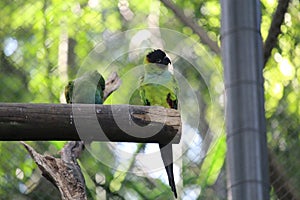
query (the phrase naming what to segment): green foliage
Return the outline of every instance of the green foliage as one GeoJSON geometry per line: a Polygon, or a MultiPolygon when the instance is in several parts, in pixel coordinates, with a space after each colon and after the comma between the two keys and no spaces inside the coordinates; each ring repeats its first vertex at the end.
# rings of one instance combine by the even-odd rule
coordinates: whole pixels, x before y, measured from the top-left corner
{"type": "MultiPolygon", "coordinates": [[[[220,56],[212,54],[208,47],[201,45],[199,38],[190,28],[183,25],[170,10],[158,1],[120,1],[74,0],[60,1],[56,0],[20,1],[0,0],[0,27],[0,102],[64,103],[63,95],[64,87],[69,80],[88,70],[98,70],[106,79],[112,71],[117,71],[123,82],[118,91],[107,99],[106,104],[142,104],[135,82],[142,72],[141,68],[134,68],[142,63],[147,49],[141,49],[133,59],[128,52],[131,44],[121,45],[124,40],[131,40],[136,35],[131,32],[124,38],[116,38],[112,41],[106,41],[112,35],[127,30],[157,26],[174,30],[187,35],[200,45],[191,44],[182,48],[182,55],[174,55],[170,52],[174,65],[187,80],[192,89],[191,91],[181,91],[180,101],[184,103],[182,118],[185,124],[198,131],[200,144],[204,151],[193,147],[182,156],[182,185],[178,184],[185,199],[226,199],[216,188],[226,188],[226,184],[218,185],[224,162],[226,149],[223,126],[224,122],[224,103],[221,61],[220,56]],[[200,143],[210,134],[213,136],[212,145],[200,143]],[[96,47],[103,57],[90,52],[96,47]],[[201,67],[201,74],[193,67],[194,63],[201,67]],[[200,118],[200,124],[192,123],[196,116],[200,118]],[[198,105],[191,99],[195,91],[198,105]],[[102,42],[103,46],[95,46],[102,42]],[[200,110],[200,116],[195,114],[200,110]],[[191,152],[197,157],[191,157],[191,152]],[[206,130],[206,124],[210,129],[206,130]]],[[[283,34],[279,36],[279,43],[272,52],[272,56],[264,68],[267,129],[269,147],[273,150],[294,186],[300,185],[299,154],[300,138],[299,133],[300,97],[300,34],[299,1],[292,0],[281,29],[283,34]]],[[[147,174],[140,177],[130,173],[126,174],[117,171],[118,157],[113,149],[104,144],[92,143],[90,149],[94,155],[104,155],[106,161],[114,164],[115,169],[102,163],[88,152],[84,152],[80,160],[87,184],[89,198],[96,199],[105,196],[109,199],[169,199],[171,195],[168,184],[147,174]]],[[[44,182],[30,157],[18,142],[1,142],[2,163],[0,167],[0,193],[2,199],[51,199],[54,188],[41,188],[44,182]]],[[[202,26],[213,40],[219,42],[220,34],[220,1],[213,0],[187,1],[177,0],[175,4],[197,23],[202,26]]],[[[262,0],[262,20],[261,31],[263,39],[267,37],[272,15],[277,5],[277,0],[262,0]]],[[[54,154],[63,147],[64,142],[33,142],[32,145],[40,152],[54,154]]],[[[134,152],[129,171],[133,171],[137,166],[133,159],[137,152],[134,152]]],[[[169,35],[163,39],[177,45],[178,41],[174,41],[169,35]]],[[[160,36],[154,39],[145,42],[156,42],[160,36]]]]}
{"type": "MultiPolygon", "coordinates": [[[[287,14],[286,12],[284,23],[281,27],[283,34],[279,36],[279,42],[275,49],[273,49],[271,57],[264,70],[265,84],[265,90],[267,126],[267,132],[269,148],[272,149],[282,168],[287,170],[283,172],[287,177],[290,184],[299,186],[300,182],[300,173],[296,166],[299,166],[299,147],[300,143],[299,136],[299,119],[300,109],[299,98],[300,93],[299,74],[299,57],[300,53],[299,36],[299,24],[300,18],[296,17],[299,13],[300,6],[299,1],[292,1],[287,14]]],[[[263,4],[270,7],[270,10],[264,9],[263,24],[266,25],[271,23],[270,18],[266,16],[275,9],[278,2],[274,1],[268,3],[263,0],[263,4]]],[[[267,28],[269,26],[262,26],[263,36],[266,36],[267,28]]],[[[294,187],[296,191],[300,188],[294,187]]]]}

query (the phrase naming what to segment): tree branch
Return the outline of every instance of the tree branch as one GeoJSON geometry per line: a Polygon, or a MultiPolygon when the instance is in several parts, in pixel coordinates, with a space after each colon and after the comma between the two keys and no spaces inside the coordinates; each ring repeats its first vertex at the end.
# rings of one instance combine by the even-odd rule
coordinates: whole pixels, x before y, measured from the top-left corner
{"type": "Polygon", "coordinates": [[[277,8],[273,16],[271,25],[268,32],[268,35],[265,42],[264,47],[264,66],[265,66],[271,54],[272,49],[274,48],[277,43],[278,39],[278,36],[281,32],[280,28],[284,20],[284,16],[287,11],[290,0],[279,0],[277,8]]]}
{"type": "MultiPolygon", "coordinates": [[[[268,34],[267,38],[264,45],[264,67],[271,54],[272,49],[274,48],[276,44],[278,39],[278,35],[281,33],[280,28],[283,22],[285,13],[287,12],[287,10],[290,0],[279,0],[279,2],[276,10],[273,16],[271,25],[268,34]]],[[[211,40],[204,29],[200,26],[198,24],[194,23],[192,19],[187,17],[183,12],[181,9],[180,9],[173,3],[169,0],[160,0],[166,7],[173,11],[173,12],[178,19],[186,26],[190,27],[201,39],[203,43],[209,46],[211,50],[215,52],[216,54],[220,54],[220,49],[215,41],[211,40]]]]}
{"type": "Polygon", "coordinates": [[[150,106],[116,105],[75,104],[32,104],[10,103],[0,104],[0,140],[13,140],[20,141],[31,140],[35,141],[46,140],[73,140],[96,141],[128,142],[147,143],[162,143],[166,142],[179,143],[181,135],[181,120],[179,111],[172,109],[167,109],[162,107],[150,106]]]}
{"type": "Polygon", "coordinates": [[[21,142],[29,153],[40,169],[42,171],[42,175],[51,182],[60,190],[61,196],[63,200],[83,200],[87,199],[84,178],[81,172],[80,166],[78,164],[76,160],[83,149],[84,146],[82,141],[73,141],[67,143],[64,147],[61,152],[61,159],[46,155],[46,157],[36,152],[34,149],[24,142],[21,142]]]}
{"type": "MultiPolygon", "coordinates": [[[[300,199],[300,196],[292,186],[289,179],[286,177],[284,169],[279,162],[277,162],[276,156],[272,152],[272,151],[269,147],[268,149],[269,165],[270,181],[273,188],[276,194],[277,198],[282,199],[300,199]]],[[[265,66],[271,55],[272,50],[278,42],[278,37],[281,32],[281,26],[284,20],[284,16],[287,11],[289,4],[290,0],[279,0],[277,8],[273,16],[271,25],[268,32],[268,35],[264,44],[264,66],[265,66]]]]}
{"type": "Polygon", "coordinates": [[[104,98],[103,96],[104,101],[116,90],[119,88],[122,82],[117,73],[116,72],[112,72],[114,73],[111,73],[109,77],[107,79],[105,83],[104,98]]]}
{"type": "Polygon", "coordinates": [[[197,24],[190,18],[187,17],[181,9],[180,9],[173,3],[169,0],[160,0],[166,7],[173,11],[173,12],[178,19],[186,26],[190,27],[200,38],[203,43],[209,46],[211,50],[215,52],[216,54],[220,54],[220,49],[217,43],[210,38],[207,34],[205,30],[197,24]]]}
{"type": "MultiPolygon", "coordinates": [[[[62,199],[71,200],[76,199],[80,200],[83,199],[87,199],[85,185],[85,180],[80,168],[77,162],[77,159],[84,148],[84,141],[70,141],[65,144],[63,148],[60,152],[61,154],[61,159],[55,158],[51,156],[44,156],[39,154],[31,147],[27,143],[21,142],[25,147],[42,172],[42,175],[59,189],[62,199]]],[[[106,82],[106,88],[104,92],[104,100],[121,85],[121,81],[116,72],[111,74],[106,82]]]]}

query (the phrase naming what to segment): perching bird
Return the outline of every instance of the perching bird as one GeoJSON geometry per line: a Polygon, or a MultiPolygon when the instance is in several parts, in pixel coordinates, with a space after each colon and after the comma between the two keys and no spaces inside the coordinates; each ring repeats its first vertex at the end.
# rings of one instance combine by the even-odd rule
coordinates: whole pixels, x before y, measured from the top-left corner
{"type": "MultiPolygon", "coordinates": [[[[74,103],[95,104],[103,104],[104,99],[103,98],[104,91],[105,87],[105,81],[101,74],[99,73],[96,70],[94,71],[87,72],[80,77],[74,80],[69,82],[67,86],[65,86],[65,94],[66,102],[70,104],[74,103]]],[[[84,142],[82,141],[69,141],[68,144],[73,146],[77,148],[80,147],[83,149],[85,148],[84,142]]],[[[84,177],[81,171],[80,167],[75,169],[77,169],[76,175],[80,176],[81,180],[83,180],[83,184],[85,182],[84,177]]]]}
{"type": "Polygon", "coordinates": [[[80,77],[74,80],[69,82],[67,86],[65,88],[65,96],[67,103],[75,103],[96,104],[103,104],[103,92],[105,88],[105,81],[101,74],[99,73],[95,70],[96,71],[87,72],[80,77]]]}
{"type": "MultiPolygon", "coordinates": [[[[178,105],[177,96],[178,87],[173,73],[173,69],[171,65],[171,62],[164,51],[157,49],[147,54],[145,61],[145,74],[141,77],[140,88],[140,93],[143,103],[148,106],[153,105],[164,106],[162,107],[177,109],[177,103],[178,105]]],[[[175,185],[173,170],[173,165],[172,144],[159,144],[160,149],[163,162],[168,176],[169,184],[174,194],[175,198],[177,198],[176,186],[175,185]]]]}

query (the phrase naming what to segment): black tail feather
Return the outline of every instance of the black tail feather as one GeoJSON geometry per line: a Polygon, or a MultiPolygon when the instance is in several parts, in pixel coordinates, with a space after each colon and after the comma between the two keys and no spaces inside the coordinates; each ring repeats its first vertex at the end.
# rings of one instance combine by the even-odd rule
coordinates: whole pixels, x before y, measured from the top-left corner
{"type": "Polygon", "coordinates": [[[169,184],[171,188],[172,192],[173,191],[175,198],[177,198],[177,194],[176,187],[174,179],[173,168],[173,164],[171,164],[165,167],[168,177],[169,184]]]}
{"type": "Polygon", "coordinates": [[[168,176],[169,185],[170,185],[172,191],[173,191],[175,198],[177,198],[177,194],[175,182],[174,178],[173,167],[173,159],[172,144],[164,145],[159,144],[159,145],[161,152],[162,159],[165,166],[166,171],[168,176]]]}

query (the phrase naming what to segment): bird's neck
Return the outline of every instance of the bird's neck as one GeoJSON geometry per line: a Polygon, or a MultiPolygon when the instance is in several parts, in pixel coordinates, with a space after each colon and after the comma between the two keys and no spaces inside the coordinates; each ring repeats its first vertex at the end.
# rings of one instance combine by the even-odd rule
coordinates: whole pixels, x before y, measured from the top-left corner
{"type": "Polygon", "coordinates": [[[146,65],[145,66],[145,73],[148,74],[159,74],[163,73],[168,70],[168,66],[166,65],[149,64],[148,64],[146,65]]]}
{"type": "Polygon", "coordinates": [[[155,64],[149,63],[151,64],[146,64],[145,67],[145,74],[153,74],[160,75],[165,73],[169,71],[169,69],[167,65],[161,65],[155,64]]]}
{"type": "Polygon", "coordinates": [[[153,84],[153,83],[161,85],[167,85],[170,83],[172,83],[173,78],[173,74],[168,70],[168,66],[165,65],[161,67],[155,64],[149,64],[145,66],[145,73],[143,79],[144,77],[144,84],[148,84],[149,83],[153,84]]]}

